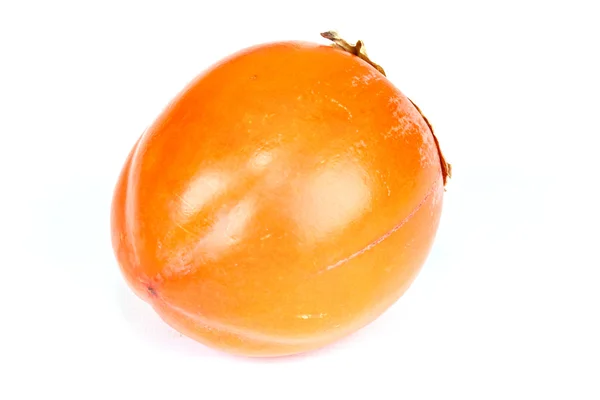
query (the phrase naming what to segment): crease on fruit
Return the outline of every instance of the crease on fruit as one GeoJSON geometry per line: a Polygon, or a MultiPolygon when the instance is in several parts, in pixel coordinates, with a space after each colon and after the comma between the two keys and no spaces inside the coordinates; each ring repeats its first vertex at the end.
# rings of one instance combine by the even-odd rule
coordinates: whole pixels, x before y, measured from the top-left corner
{"type": "Polygon", "coordinates": [[[320,274],[332,270],[341,266],[372,249],[387,239],[394,233],[401,229],[405,224],[409,222],[412,218],[425,204],[438,188],[439,180],[437,180],[418,204],[412,209],[408,215],[388,231],[381,236],[364,247],[351,255],[323,268],[319,273],[320,274]]]}

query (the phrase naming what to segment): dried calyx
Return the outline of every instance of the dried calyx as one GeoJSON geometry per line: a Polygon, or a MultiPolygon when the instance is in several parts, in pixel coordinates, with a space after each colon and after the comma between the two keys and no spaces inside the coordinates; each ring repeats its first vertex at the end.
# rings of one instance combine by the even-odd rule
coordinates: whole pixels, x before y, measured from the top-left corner
{"type": "MultiPolygon", "coordinates": [[[[379,65],[372,61],[367,55],[364,43],[360,40],[353,45],[341,38],[337,32],[333,31],[321,32],[321,36],[333,42],[333,46],[339,48],[360,58],[372,66],[383,75],[386,76],[384,69],[379,65]]],[[[429,128],[433,136],[437,148],[440,161],[443,181],[444,185],[446,185],[448,178],[451,178],[452,174],[451,164],[447,163],[442,153],[439,143],[432,126],[428,119],[424,115],[418,106],[413,101],[409,99],[415,108],[420,114],[429,128]]]]}

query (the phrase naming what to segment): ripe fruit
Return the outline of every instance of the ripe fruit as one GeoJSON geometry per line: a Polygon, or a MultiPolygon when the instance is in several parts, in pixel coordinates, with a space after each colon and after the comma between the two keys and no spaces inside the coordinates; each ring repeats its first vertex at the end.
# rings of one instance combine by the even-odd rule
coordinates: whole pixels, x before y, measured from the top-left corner
{"type": "Polygon", "coordinates": [[[137,142],[127,160],[117,184],[112,205],[112,236],[116,257],[129,286],[175,329],[201,342],[232,353],[255,356],[271,356],[297,353],[324,346],[368,324],[395,302],[408,287],[427,257],[437,229],[448,168],[431,129],[416,107],[384,76],[383,71],[366,57],[360,41],[355,48],[330,33],[323,35],[337,43],[333,46],[294,42],[269,43],[244,50],[209,68],[180,93],[137,142]]]}

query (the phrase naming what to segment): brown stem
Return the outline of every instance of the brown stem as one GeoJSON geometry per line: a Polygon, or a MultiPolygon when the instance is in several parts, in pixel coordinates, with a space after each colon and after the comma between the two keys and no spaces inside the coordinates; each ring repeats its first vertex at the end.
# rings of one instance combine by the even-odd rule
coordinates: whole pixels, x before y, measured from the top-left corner
{"type": "MultiPolygon", "coordinates": [[[[384,69],[379,65],[372,61],[367,55],[364,44],[360,39],[354,46],[339,36],[337,32],[333,31],[321,32],[321,36],[333,42],[334,46],[354,55],[357,56],[372,66],[383,75],[386,76],[384,69]]],[[[422,117],[432,133],[440,161],[444,187],[446,185],[448,178],[452,178],[452,169],[451,164],[447,163],[442,153],[439,142],[435,134],[432,126],[428,119],[424,115],[418,106],[410,99],[409,100],[422,117]]]]}
{"type": "Polygon", "coordinates": [[[352,45],[339,36],[337,32],[333,31],[321,32],[321,36],[327,39],[332,41],[335,46],[360,58],[370,64],[382,74],[385,76],[385,72],[383,68],[368,58],[364,44],[360,39],[355,45],[352,45]]]}

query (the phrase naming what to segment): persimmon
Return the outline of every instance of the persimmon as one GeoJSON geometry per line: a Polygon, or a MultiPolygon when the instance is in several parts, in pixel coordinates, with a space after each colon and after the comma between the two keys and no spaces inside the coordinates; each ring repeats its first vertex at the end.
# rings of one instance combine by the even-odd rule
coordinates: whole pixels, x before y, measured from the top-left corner
{"type": "Polygon", "coordinates": [[[124,278],[137,295],[150,304],[165,322],[178,331],[213,348],[248,356],[277,356],[303,352],[323,347],[369,324],[393,304],[412,283],[430,252],[440,219],[445,185],[449,170],[430,125],[417,108],[366,55],[361,41],[352,46],[331,32],[322,35],[333,41],[333,45],[292,41],[267,43],[242,50],[208,68],[179,93],[133,146],[118,180],[112,204],[112,242],[124,278]]]}

